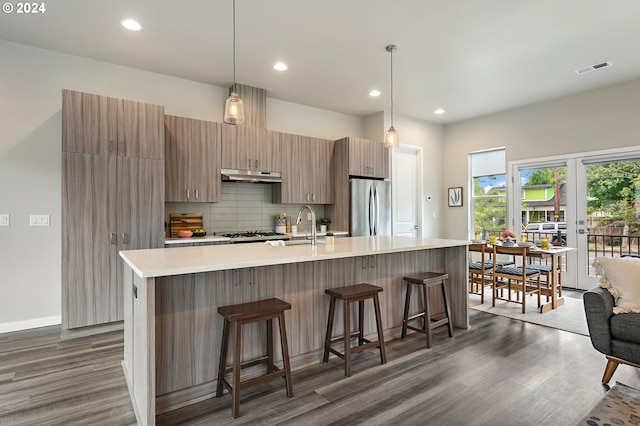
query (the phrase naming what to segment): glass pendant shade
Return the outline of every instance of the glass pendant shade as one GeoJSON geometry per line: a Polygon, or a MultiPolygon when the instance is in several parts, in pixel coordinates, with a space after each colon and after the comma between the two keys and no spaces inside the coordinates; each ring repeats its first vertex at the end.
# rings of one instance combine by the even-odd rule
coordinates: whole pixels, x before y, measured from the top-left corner
{"type": "Polygon", "coordinates": [[[399,145],[399,141],[397,132],[393,126],[391,126],[387,132],[385,138],[385,147],[389,148],[398,147],[399,145]]]}
{"type": "Polygon", "coordinates": [[[245,119],[243,103],[234,90],[227,100],[225,106],[224,122],[230,124],[243,124],[245,119]]]}

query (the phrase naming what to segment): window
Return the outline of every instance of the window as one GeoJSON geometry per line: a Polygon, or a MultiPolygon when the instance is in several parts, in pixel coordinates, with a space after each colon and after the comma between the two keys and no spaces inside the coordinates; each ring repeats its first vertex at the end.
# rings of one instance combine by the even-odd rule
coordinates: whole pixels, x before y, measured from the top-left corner
{"type": "Polygon", "coordinates": [[[505,153],[504,148],[494,150],[471,153],[470,156],[471,196],[470,228],[472,233],[482,232],[485,239],[490,233],[498,233],[506,228],[506,190],[505,153]]]}

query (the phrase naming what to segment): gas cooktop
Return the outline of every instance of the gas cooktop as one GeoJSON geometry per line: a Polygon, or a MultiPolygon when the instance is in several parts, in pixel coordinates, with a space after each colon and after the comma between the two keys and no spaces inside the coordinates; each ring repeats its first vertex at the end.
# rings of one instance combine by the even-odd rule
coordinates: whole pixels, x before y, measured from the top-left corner
{"type": "Polygon", "coordinates": [[[281,239],[283,240],[291,238],[286,234],[278,233],[271,231],[261,231],[258,230],[254,231],[235,231],[215,232],[215,235],[221,235],[225,237],[230,238],[232,242],[256,242],[281,239]]]}

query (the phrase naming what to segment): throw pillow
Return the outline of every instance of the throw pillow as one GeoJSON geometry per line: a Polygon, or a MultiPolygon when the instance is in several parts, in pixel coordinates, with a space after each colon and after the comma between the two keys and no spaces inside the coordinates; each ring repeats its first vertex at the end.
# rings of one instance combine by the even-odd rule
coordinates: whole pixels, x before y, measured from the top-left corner
{"type": "Polygon", "coordinates": [[[616,306],[613,308],[614,314],[633,312],[640,312],[640,259],[636,258],[595,258],[593,265],[597,271],[597,275],[600,275],[600,286],[608,289],[616,301],[616,306]]]}

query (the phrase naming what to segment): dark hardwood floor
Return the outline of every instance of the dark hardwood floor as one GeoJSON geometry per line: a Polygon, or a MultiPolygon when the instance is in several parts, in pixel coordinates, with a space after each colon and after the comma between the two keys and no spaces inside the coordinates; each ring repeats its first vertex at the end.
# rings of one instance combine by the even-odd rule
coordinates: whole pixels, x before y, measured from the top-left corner
{"type": "MultiPolygon", "coordinates": [[[[205,425],[243,424],[270,425],[390,424],[396,425],[575,425],[608,390],[600,383],[606,359],[593,349],[588,337],[476,311],[470,310],[471,326],[468,330],[454,329],[455,338],[449,339],[445,326],[436,332],[432,350],[423,349],[424,336],[412,334],[405,339],[387,342],[387,365],[380,365],[377,350],[354,355],[352,378],[344,378],[341,361],[333,356],[328,364],[320,364],[294,371],[293,378],[295,397],[288,400],[283,382],[275,381],[242,392],[241,418],[231,419],[231,397],[214,398],[159,416],[158,424],[205,425]]],[[[61,340],[58,326],[0,335],[0,424],[21,425],[132,425],[135,420],[120,363],[123,355],[123,333],[115,332],[95,337],[61,340]]],[[[640,370],[621,365],[612,379],[640,389],[640,370]]]]}

